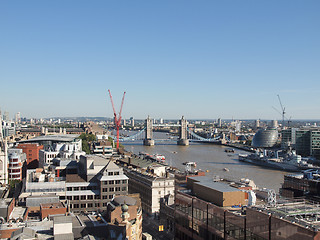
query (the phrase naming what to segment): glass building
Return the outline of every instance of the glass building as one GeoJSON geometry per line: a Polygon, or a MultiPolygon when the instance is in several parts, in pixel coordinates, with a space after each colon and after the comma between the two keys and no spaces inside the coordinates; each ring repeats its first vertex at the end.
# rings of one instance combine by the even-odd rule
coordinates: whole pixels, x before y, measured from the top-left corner
{"type": "Polygon", "coordinates": [[[266,147],[264,148],[272,147],[277,143],[278,137],[278,131],[275,129],[260,129],[255,135],[253,138],[252,142],[252,146],[257,147],[266,147]]]}

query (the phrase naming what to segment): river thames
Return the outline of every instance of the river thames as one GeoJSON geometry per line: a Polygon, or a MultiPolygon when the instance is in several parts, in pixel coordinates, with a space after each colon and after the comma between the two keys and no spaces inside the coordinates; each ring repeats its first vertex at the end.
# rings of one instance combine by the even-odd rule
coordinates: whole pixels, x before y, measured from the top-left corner
{"type": "Polygon", "coordinates": [[[245,153],[244,151],[235,149],[235,153],[228,153],[224,151],[229,147],[212,144],[206,144],[192,143],[188,146],[178,146],[174,139],[169,142],[161,142],[157,143],[157,139],[167,139],[171,137],[167,135],[168,134],[155,132],[154,137],[156,144],[155,146],[144,146],[141,140],[133,143],[123,143],[126,150],[138,154],[141,152],[145,152],[151,154],[163,154],[166,158],[166,163],[179,169],[184,170],[184,166],[182,163],[190,161],[197,163],[197,168],[207,172],[206,175],[210,177],[218,176],[235,181],[239,180],[242,178],[247,178],[253,180],[258,187],[261,188],[274,189],[277,193],[283,182],[284,175],[289,173],[287,172],[265,168],[238,161],[238,153],[245,153]]]}

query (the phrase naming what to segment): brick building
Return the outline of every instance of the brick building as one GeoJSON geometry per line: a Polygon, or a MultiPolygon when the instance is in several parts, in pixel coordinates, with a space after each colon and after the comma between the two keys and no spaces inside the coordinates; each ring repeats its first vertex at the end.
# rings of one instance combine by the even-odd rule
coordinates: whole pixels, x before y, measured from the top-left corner
{"type": "Polygon", "coordinates": [[[27,164],[27,169],[34,169],[38,167],[39,165],[39,150],[43,149],[43,145],[39,145],[38,143],[25,143],[21,144],[21,142],[17,147],[17,148],[22,149],[25,154],[26,154],[27,164]]]}

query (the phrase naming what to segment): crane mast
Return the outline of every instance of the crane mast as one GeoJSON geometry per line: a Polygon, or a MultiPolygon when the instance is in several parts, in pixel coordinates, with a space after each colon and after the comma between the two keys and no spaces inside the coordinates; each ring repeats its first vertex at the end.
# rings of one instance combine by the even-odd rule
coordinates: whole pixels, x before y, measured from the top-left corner
{"type": "Polygon", "coordinates": [[[284,125],[285,111],[285,107],[283,107],[279,94],[278,96],[277,94],[279,101],[282,112],[282,129],[284,129],[284,125]]]}
{"type": "Polygon", "coordinates": [[[114,123],[116,128],[117,134],[117,150],[119,150],[119,131],[121,124],[121,118],[122,118],[121,116],[124,100],[126,92],[124,92],[122,99],[120,110],[118,114],[117,116],[117,114],[114,106],[113,99],[111,93],[111,92],[112,91],[108,90],[112,106],[114,114],[114,123]]]}

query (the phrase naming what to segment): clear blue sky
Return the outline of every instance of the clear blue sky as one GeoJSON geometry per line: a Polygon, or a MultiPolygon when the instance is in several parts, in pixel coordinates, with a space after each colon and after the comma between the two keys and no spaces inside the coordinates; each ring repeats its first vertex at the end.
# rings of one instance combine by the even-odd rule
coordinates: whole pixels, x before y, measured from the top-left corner
{"type": "Polygon", "coordinates": [[[283,104],[287,110],[287,116],[296,119],[320,119],[320,1],[271,0],[267,1],[192,1],[188,0],[134,1],[62,0],[46,1],[40,0],[16,1],[2,0],[0,4],[0,108],[10,112],[11,117],[17,112],[26,117],[81,116],[103,116],[112,117],[112,109],[107,90],[111,89],[117,109],[119,109],[123,91],[127,92],[123,110],[123,117],[145,118],[148,114],[154,118],[179,118],[183,115],[188,119],[194,118],[277,119],[282,117],[271,106],[280,109],[277,94],[280,94],[283,104]]]}

